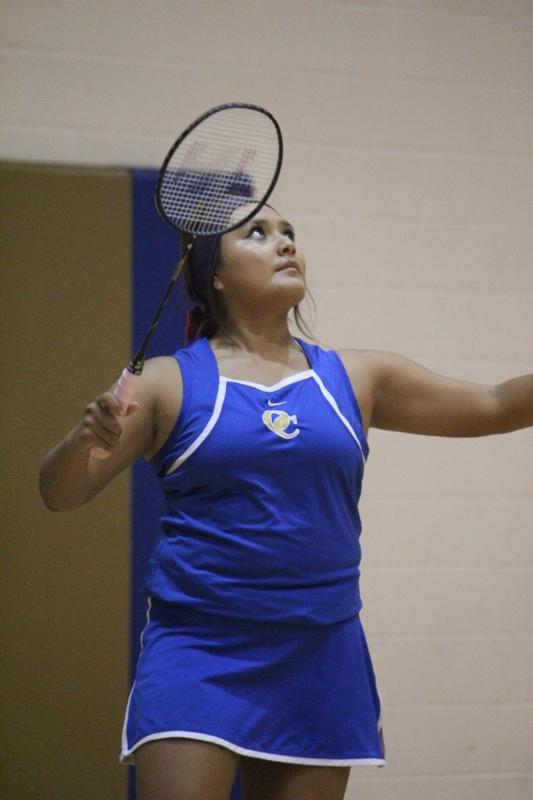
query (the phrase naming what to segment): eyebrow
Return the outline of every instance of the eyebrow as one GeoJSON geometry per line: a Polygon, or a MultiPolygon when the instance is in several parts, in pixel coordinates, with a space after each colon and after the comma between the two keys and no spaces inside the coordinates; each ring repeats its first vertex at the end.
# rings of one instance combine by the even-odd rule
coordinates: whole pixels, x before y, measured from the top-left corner
{"type": "MultiPolygon", "coordinates": [[[[265,218],[253,218],[247,222],[249,223],[245,223],[246,227],[252,224],[255,225],[266,225],[271,224],[269,220],[265,218]]],[[[285,220],[280,220],[278,224],[282,227],[287,227],[294,231],[294,227],[289,221],[285,220]]]]}

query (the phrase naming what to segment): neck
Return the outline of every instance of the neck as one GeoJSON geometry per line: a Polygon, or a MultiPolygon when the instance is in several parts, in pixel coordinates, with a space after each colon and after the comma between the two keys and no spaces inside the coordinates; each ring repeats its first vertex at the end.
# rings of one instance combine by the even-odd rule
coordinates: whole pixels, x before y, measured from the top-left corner
{"type": "Polygon", "coordinates": [[[224,328],[219,328],[212,340],[212,344],[221,348],[241,351],[261,357],[269,360],[292,349],[299,349],[289,329],[286,315],[283,320],[265,322],[261,320],[235,322],[227,319],[224,323],[224,328]]]}

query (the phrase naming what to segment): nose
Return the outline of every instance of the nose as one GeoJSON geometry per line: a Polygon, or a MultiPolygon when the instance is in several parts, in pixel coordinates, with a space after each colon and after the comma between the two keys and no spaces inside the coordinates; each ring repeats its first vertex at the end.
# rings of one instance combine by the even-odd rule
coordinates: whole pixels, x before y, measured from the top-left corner
{"type": "Polygon", "coordinates": [[[295,243],[288,235],[282,234],[279,241],[278,246],[278,251],[280,255],[288,254],[294,254],[296,251],[295,243]]]}

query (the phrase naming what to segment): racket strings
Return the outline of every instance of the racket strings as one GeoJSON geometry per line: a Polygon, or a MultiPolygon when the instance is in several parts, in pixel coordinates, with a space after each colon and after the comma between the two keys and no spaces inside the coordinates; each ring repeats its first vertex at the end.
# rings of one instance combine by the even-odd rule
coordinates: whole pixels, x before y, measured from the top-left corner
{"type": "Polygon", "coordinates": [[[252,203],[261,204],[271,185],[279,158],[279,144],[276,129],[271,119],[266,114],[250,113],[248,108],[236,108],[205,119],[179,144],[165,166],[159,186],[159,199],[162,210],[171,223],[183,231],[197,235],[221,233],[239,222],[237,210],[252,203]]]}

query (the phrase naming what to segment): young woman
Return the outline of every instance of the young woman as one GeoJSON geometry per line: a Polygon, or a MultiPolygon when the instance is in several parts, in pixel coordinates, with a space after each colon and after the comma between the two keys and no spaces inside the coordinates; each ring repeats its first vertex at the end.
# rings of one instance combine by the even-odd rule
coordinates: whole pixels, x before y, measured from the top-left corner
{"type": "Polygon", "coordinates": [[[491,387],[441,377],[400,356],[378,352],[324,350],[290,334],[287,316],[305,297],[305,260],[295,241],[293,227],[271,207],[265,207],[246,224],[220,238],[198,240],[185,281],[196,306],[188,327],[192,343],[174,356],[147,360],[135,403],[124,413],[110,390],[88,405],[82,420],[43,461],[40,493],[54,511],[76,507],[89,501],[134,460],[144,455],[156,468],[168,505],[148,572],[149,615],[135,681],[126,712],[121,760],[136,765],[138,800],[227,800],[239,768],[245,800],[342,800],[352,764],[385,764],[379,698],[359,613],[359,499],[370,427],[441,436],[481,436],[533,425],[533,374],[491,387]],[[91,453],[97,447],[108,452],[105,461],[91,453]]]}

